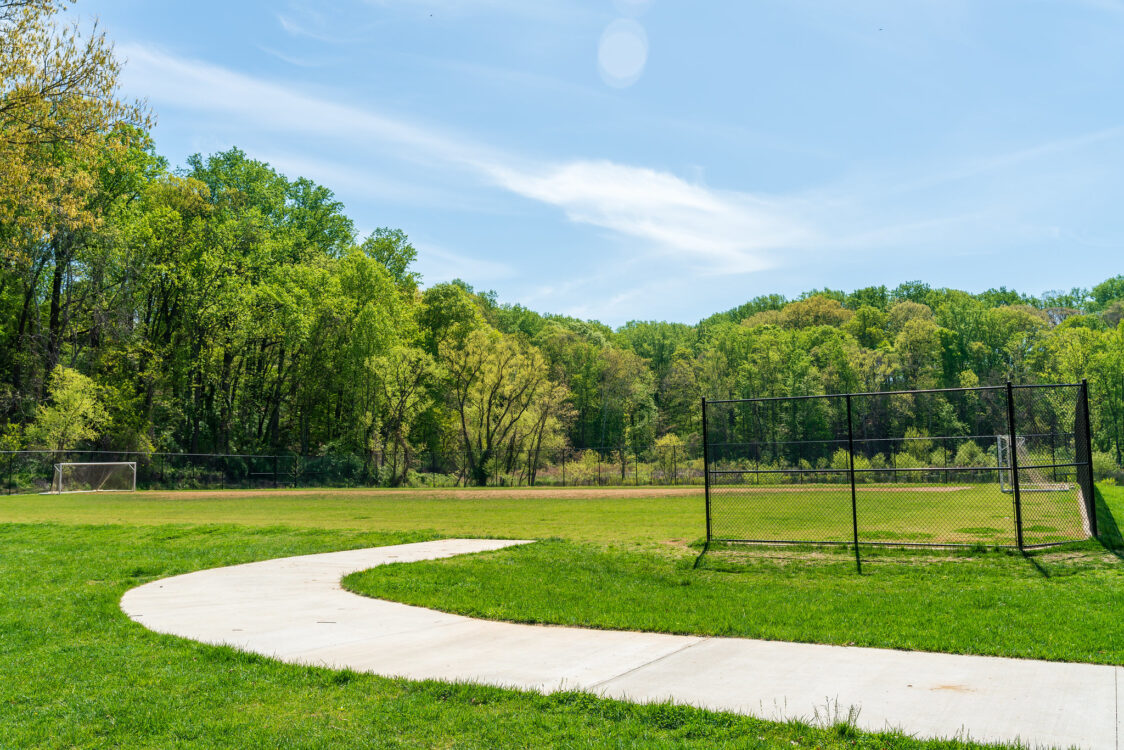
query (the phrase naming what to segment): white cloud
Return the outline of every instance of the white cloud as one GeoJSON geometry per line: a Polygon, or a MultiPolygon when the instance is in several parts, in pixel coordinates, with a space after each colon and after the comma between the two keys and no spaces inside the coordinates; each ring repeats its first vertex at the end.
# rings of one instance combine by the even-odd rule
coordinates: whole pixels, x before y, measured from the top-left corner
{"type": "Polygon", "coordinates": [[[152,91],[171,105],[236,117],[255,129],[328,137],[354,143],[357,150],[382,150],[393,156],[447,169],[453,167],[521,196],[562,209],[571,221],[607,229],[626,239],[643,243],[640,249],[701,260],[726,273],[747,273],[765,268],[775,263],[769,251],[806,243],[813,235],[783,203],[740,192],[720,191],[687,182],[667,172],[606,161],[576,161],[554,164],[528,160],[414,123],[313,96],[209,64],[177,58],[145,46],[131,45],[122,48],[128,57],[127,80],[138,91],[152,91]]]}
{"type": "Polygon", "coordinates": [[[460,278],[474,285],[486,285],[516,276],[516,270],[508,264],[490,260],[481,259],[454,252],[427,242],[413,243],[419,254],[415,267],[422,276],[424,282],[428,285],[460,278]]]}
{"type": "Polygon", "coordinates": [[[520,195],[562,208],[572,221],[601,227],[651,244],[666,252],[677,252],[711,262],[726,273],[743,273],[761,270],[774,264],[770,251],[809,242],[814,232],[800,224],[790,209],[775,201],[769,201],[746,193],[717,191],[690,183],[665,172],[602,161],[578,161],[560,165],[517,169],[494,167],[489,172],[500,185],[520,195]]]}
{"type": "MultiPolygon", "coordinates": [[[[122,46],[129,59],[125,80],[133,91],[151,93],[155,103],[212,115],[218,124],[233,124],[238,132],[279,134],[286,143],[296,140],[343,145],[349,163],[317,160],[315,144],[299,158],[291,153],[277,161],[290,175],[307,174],[331,187],[374,198],[447,209],[486,204],[506,192],[559,210],[571,223],[599,228],[615,239],[619,251],[593,260],[617,285],[600,289],[598,306],[634,299],[647,280],[657,277],[680,283],[704,275],[736,276],[785,267],[791,270],[839,268],[876,258],[930,257],[947,248],[1003,247],[1024,241],[1029,224],[1061,224],[1049,205],[1058,201],[1057,171],[1042,172],[1039,161],[1068,164],[1070,153],[1120,140],[1119,127],[1052,141],[1004,154],[924,166],[915,161],[905,170],[890,174],[859,173],[832,186],[794,196],[769,197],[743,191],[719,190],[657,169],[602,160],[549,161],[524,157],[435,127],[312,94],[205,63],[175,57],[142,45],[122,46]],[[382,167],[386,160],[404,160],[411,166],[403,185],[365,175],[395,173],[382,167]],[[610,261],[618,268],[637,262],[622,273],[605,271],[610,261]],[[923,202],[910,200],[918,191],[933,191],[923,202]]],[[[467,257],[436,247],[423,271],[429,281],[461,276],[479,283],[516,276],[512,266],[467,257]]],[[[556,278],[530,295],[569,307],[576,298],[589,299],[589,286],[566,287],[567,257],[544,257],[521,268],[528,286],[542,267],[550,266],[556,278]]],[[[1071,179],[1084,186],[1080,173],[1071,179]]],[[[495,236],[505,231],[497,222],[495,236]]]]}
{"type": "Polygon", "coordinates": [[[342,137],[354,140],[381,141],[394,146],[409,146],[415,156],[433,155],[445,161],[463,163],[475,158],[468,143],[459,143],[407,122],[298,92],[284,86],[248,76],[214,65],[175,57],[142,45],[122,45],[120,49],[129,62],[124,77],[130,87],[151,93],[152,100],[165,100],[171,106],[240,117],[248,124],[265,129],[324,136],[342,137]]]}

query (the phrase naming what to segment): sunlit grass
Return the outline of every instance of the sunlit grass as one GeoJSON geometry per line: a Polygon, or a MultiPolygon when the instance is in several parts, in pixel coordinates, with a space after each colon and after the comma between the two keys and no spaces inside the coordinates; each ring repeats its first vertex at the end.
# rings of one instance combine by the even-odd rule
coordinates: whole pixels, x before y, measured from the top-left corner
{"type": "Polygon", "coordinates": [[[153,633],[126,618],[117,605],[123,592],[146,581],[193,570],[281,556],[422,540],[431,536],[428,532],[386,534],[223,526],[163,527],[24,525],[0,525],[0,727],[0,747],[254,748],[411,747],[570,747],[951,748],[971,746],[963,743],[922,742],[898,735],[866,734],[845,723],[817,728],[799,723],[779,723],[664,704],[640,706],[573,693],[546,696],[487,687],[386,679],[354,672],[305,667],[153,633]]]}
{"type": "Polygon", "coordinates": [[[378,568],[348,577],[347,587],[368,595],[485,618],[606,628],[743,637],[1100,663],[1124,664],[1124,560],[1115,518],[1124,517],[1124,489],[1106,486],[1100,495],[1102,539],[1022,555],[1014,551],[963,550],[942,552],[865,548],[863,575],[857,576],[852,552],[842,548],[717,546],[695,567],[698,550],[679,545],[601,545],[557,539],[475,556],[378,568]]]}

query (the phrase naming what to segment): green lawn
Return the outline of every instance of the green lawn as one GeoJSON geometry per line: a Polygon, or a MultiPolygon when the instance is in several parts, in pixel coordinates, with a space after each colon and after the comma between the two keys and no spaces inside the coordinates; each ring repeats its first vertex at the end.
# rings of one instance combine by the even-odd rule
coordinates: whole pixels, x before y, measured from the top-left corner
{"type": "MultiPolygon", "coordinates": [[[[998,484],[953,484],[915,485],[858,484],[855,505],[861,541],[958,544],[1015,545],[1014,497],[1001,491],[998,484]]],[[[715,486],[711,493],[713,536],[718,539],[851,542],[853,534],[851,492],[848,484],[810,484],[761,486],[723,483],[715,486]]],[[[1021,508],[1025,544],[1053,543],[1086,538],[1077,489],[1021,493],[1021,508]]]]}
{"type": "Polygon", "coordinates": [[[147,525],[173,523],[221,523],[255,526],[283,525],[301,528],[396,531],[431,529],[443,536],[469,535],[517,538],[544,538],[560,535],[570,539],[605,543],[622,542],[653,542],[671,539],[693,540],[706,535],[702,488],[670,496],[653,496],[648,488],[601,497],[596,489],[572,491],[576,497],[556,497],[537,488],[487,489],[479,490],[346,490],[254,492],[248,491],[143,492],[108,495],[0,495],[0,521],[147,525]]]}
{"type": "Polygon", "coordinates": [[[745,637],[1124,665],[1124,550],[1115,518],[1124,518],[1124,488],[1104,487],[1099,491],[1102,543],[1091,541],[1019,555],[1016,551],[966,550],[943,552],[864,548],[864,576],[856,575],[852,553],[841,548],[716,547],[695,567],[697,551],[680,545],[599,545],[558,539],[481,555],[374,569],[348,577],[344,584],[355,592],[485,618],[606,628],[745,637]]]}
{"type": "MultiPolygon", "coordinates": [[[[394,596],[457,611],[471,604],[490,616],[660,630],[754,634],[836,642],[872,642],[890,637],[907,647],[988,652],[987,648],[1121,664],[1120,560],[1090,546],[1023,557],[1004,554],[955,555],[924,564],[915,553],[881,551],[857,578],[843,550],[787,550],[714,551],[698,571],[690,566],[697,551],[684,544],[702,537],[700,497],[558,499],[521,491],[507,497],[358,493],[285,494],[248,497],[216,494],[0,498],[0,736],[0,747],[543,747],[958,747],[897,736],[858,733],[846,725],[816,728],[664,705],[638,706],[576,694],[544,696],[482,687],[412,682],[295,666],[149,632],[119,612],[120,595],[139,583],[192,570],[274,557],[460,535],[560,538],[507,553],[382,568],[352,582],[395,589],[394,596]],[[906,615],[926,591],[940,594],[945,620],[906,615]],[[948,634],[940,624],[959,611],[969,622],[948,634]],[[988,612],[957,605],[957,593],[988,612]],[[52,523],[16,523],[37,517],[52,523]],[[845,616],[849,601],[859,614],[845,616]]],[[[1106,510],[1124,511],[1124,492],[1105,489],[1106,510]]]]}
{"type": "Polygon", "coordinates": [[[484,687],[386,679],[368,675],[297,666],[153,633],[126,618],[117,605],[123,592],[146,581],[193,570],[281,556],[422,540],[430,533],[374,533],[223,526],[85,526],[0,524],[0,729],[0,747],[257,748],[390,747],[577,747],[942,748],[973,747],[963,743],[922,742],[901,736],[860,733],[845,723],[819,728],[797,723],[778,723],[667,705],[640,706],[573,693],[548,696],[484,687]]]}

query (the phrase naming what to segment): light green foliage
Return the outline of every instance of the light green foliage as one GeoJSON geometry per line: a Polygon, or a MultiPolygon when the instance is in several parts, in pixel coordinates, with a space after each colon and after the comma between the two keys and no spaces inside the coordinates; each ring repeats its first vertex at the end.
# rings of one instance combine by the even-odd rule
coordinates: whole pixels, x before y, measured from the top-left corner
{"type": "MultiPolygon", "coordinates": [[[[695,324],[634,320],[615,330],[598,322],[540,313],[457,281],[418,290],[414,248],[403,230],[383,227],[362,240],[329,187],[285,175],[238,149],[191,157],[176,171],[154,152],[142,109],[116,100],[117,62],[105,37],[84,39],[58,27],[58,2],[31,0],[0,8],[0,36],[13,42],[0,53],[0,93],[27,95],[0,113],[0,131],[34,137],[35,148],[0,137],[0,401],[0,429],[8,444],[28,434],[54,368],[63,363],[99,384],[110,420],[105,448],[171,451],[358,455],[379,476],[403,482],[411,457],[422,451],[459,452],[466,438],[446,368],[449,351],[465,350],[476,331],[510,337],[526,356],[544,361],[549,381],[566,389],[559,407],[529,412],[549,429],[529,428],[508,450],[560,448],[629,452],[672,432],[697,449],[701,398],[751,397],[1090,379],[1093,440],[1099,450],[1124,459],[1124,277],[1114,276],[1093,287],[1033,297],[1001,286],[976,294],[910,281],[896,287],[809,290],[793,300],[766,294],[695,324]],[[394,362],[416,364],[425,376],[411,385],[385,373],[403,372],[394,362]],[[43,94],[52,81],[64,86],[54,98],[43,94]]],[[[799,438],[823,438],[824,415],[811,412],[799,438]]],[[[918,415],[903,406],[898,421],[940,416],[942,427],[954,424],[946,415],[918,415]]]]}
{"type": "Polygon", "coordinates": [[[1112,302],[1124,299],[1124,274],[1119,274],[1093,287],[1091,294],[1092,299],[1088,306],[1089,310],[1093,312],[1102,311],[1109,307],[1112,302]]]}
{"type": "Polygon", "coordinates": [[[107,414],[97,385],[90,379],[74,370],[60,365],[53,371],[49,382],[48,397],[49,403],[40,405],[36,411],[35,421],[27,428],[28,440],[35,446],[56,450],[71,449],[86,441],[97,439],[100,430],[107,420],[107,414]]]}
{"type": "Polygon", "coordinates": [[[966,467],[985,466],[990,463],[987,455],[979,446],[976,442],[969,440],[964,442],[959,446],[955,455],[955,465],[961,467],[966,467]]]}
{"type": "Polygon", "coordinates": [[[843,329],[857,340],[861,346],[871,349],[877,349],[887,343],[887,329],[890,315],[872,306],[864,305],[857,310],[852,318],[844,323],[843,329]]]}
{"type": "Polygon", "coordinates": [[[791,328],[804,328],[814,326],[839,326],[847,322],[853,315],[852,311],[845,309],[839,301],[819,294],[815,294],[804,299],[790,303],[781,310],[782,319],[782,325],[791,328]]]}
{"type": "Polygon", "coordinates": [[[930,455],[934,448],[934,444],[925,431],[912,426],[905,429],[904,436],[905,440],[904,451],[913,461],[913,466],[924,466],[929,465],[930,455]]]}
{"type": "Polygon", "coordinates": [[[558,428],[558,418],[564,411],[566,396],[565,387],[551,381],[547,364],[539,351],[522,343],[513,336],[482,329],[471,332],[460,346],[448,342],[441,347],[440,358],[452,408],[457,418],[470,479],[481,486],[498,470],[510,470],[515,464],[517,455],[533,450],[558,428]],[[504,460],[505,466],[496,466],[496,460],[504,460]]]}
{"type": "Polygon", "coordinates": [[[360,249],[383,266],[399,286],[405,290],[414,290],[419,280],[419,275],[409,270],[418,253],[409,242],[404,232],[400,229],[378,228],[361,244],[360,249]]]}
{"type": "Polygon", "coordinates": [[[671,477],[677,471],[679,462],[684,461],[687,456],[684,450],[684,443],[675,433],[668,433],[655,442],[656,461],[657,467],[663,477],[671,477]]]}

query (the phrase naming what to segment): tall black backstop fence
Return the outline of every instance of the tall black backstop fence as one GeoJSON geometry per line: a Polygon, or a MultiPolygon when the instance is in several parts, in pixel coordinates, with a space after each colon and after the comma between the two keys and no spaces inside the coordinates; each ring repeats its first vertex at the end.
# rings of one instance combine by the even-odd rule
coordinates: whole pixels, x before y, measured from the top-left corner
{"type": "Polygon", "coordinates": [[[703,401],[704,467],[708,542],[818,543],[860,545],[1039,547],[1097,536],[1086,383],[1075,384],[1003,386],[790,397],[703,401]]]}

